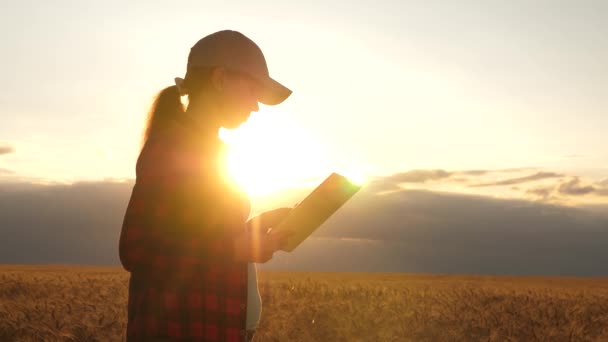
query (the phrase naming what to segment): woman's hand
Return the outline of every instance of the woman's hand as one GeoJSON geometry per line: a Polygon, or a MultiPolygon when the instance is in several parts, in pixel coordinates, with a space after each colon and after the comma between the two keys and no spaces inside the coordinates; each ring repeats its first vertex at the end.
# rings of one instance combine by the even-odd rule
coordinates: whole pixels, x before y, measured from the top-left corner
{"type": "Polygon", "coordinates": [[[275,227],[288,216],[292,209],[285,207],[269,211],[263,213],[251,219],[247,223],[247,229],[252,232],[256,232],[260,231],[267,232],[269,228],[275,227]]]}
{"type": "Polygon", "coordinates": [[[235,240],[235,259],[242,261],[246,261],[260,263],[265,263],[271,259],[275,251],[285,249],[289,237],[293,234],[288,231],[277,232],[273,231],[268,232],[270,228],[276,227],[279,223],[285,219],[292,209],[290,208],[279,208],[277,209],[265,212],[253,218],[246,223],[247,227],[246,231],[235,240]]]}
{"type": "Polygon", "coordinates": [[[236,260],[259,263],[264,263],[268,261],[272,258],[274,252],[281,249],[284,249],[286,245],[291,232],[287,231],[273,232],[268,233],[260,231],[255,232],[245,231],[236,238],[234,242],[234,255],[236,260]]]}

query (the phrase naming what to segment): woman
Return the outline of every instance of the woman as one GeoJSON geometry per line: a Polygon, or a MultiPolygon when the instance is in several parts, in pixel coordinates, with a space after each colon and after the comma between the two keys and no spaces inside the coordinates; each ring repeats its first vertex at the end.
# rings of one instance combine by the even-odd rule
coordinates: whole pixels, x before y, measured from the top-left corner
{"type": "Polygon", "coordinates": [[[218,136],[219,127],[236,128],[249,118],[251,111],[258,111],[258,101],[273,106],[285,100],[292,92],[269,77],[267,66],[262,52],[254,42],[240,33],[233,31],[220,31],[203,38],[192,47],[188,59],[187,72],[184,79],[176,78],[176,84],[161,91],[152,107],[144,137],[144,143],[136,164],[136,180],[123,222],[119,246],[120,259],[124,268],[130,272],[127,341],[251,341],[260,311],[255,272],[251,263],[262,263],[270,260],[275,252],[285,245],[288,233],[265,233],[288,214],[289,207],[264,213],[248,222],[250,204],[246,196],[226,180],[222,160],[224,146],[218,136]],[[180,98],[188,95],[188,105],[184,112],[180,98]]]}

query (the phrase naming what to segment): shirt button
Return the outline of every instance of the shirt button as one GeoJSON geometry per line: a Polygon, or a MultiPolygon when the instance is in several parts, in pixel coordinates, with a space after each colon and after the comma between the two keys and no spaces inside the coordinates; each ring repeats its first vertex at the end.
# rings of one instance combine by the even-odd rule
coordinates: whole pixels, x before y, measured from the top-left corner
{"type": "Polygon", "coordinates": [[[241,304],[240,306],[241,310],[245,310],[246,308],[246,304],[241,304]]]}

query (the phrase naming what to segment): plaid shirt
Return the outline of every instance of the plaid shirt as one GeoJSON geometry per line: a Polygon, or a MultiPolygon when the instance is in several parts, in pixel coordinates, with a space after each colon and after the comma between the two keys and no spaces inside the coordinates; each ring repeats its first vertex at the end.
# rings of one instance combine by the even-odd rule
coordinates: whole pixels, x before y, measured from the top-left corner
{"type": "Polygon", "coordinates": [[[247,262],[233,261],[233,243],[235,236],[243,231],[249,211],[249,200],[222,179],[222,165],[219,161],[223,145],[216,136],[201,143],[200,132],[193,130],[195,123],[183,116],[162,133],[150,137],[146,142],[137,160],[136,179],[124,219],[119,244],[119,253],[123,267],[130,272],[127,341],[142,341],[152,337],[167,337],[171,340],[188,341],[243,341],[245,337],[247,290],[247,262]]]}

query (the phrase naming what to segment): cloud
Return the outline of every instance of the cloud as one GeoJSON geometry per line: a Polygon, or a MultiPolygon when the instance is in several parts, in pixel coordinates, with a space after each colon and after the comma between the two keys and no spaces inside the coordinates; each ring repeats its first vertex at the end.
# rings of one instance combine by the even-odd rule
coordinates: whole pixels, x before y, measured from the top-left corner
{"type": "MultiPolygon", "coordinates": [[[[417,169],[394,174],[390,176],[373,178],[370,182],[373,186],[386,190],[395,189],[399,184],[408,183],[412,184],[416,183],[420,184],[432,181],[441,181],[457,183],[470,183],[483,178],[486,175],[498,173],[520,173],[526,171],[534,170],[534,168],[529,168],[511,168],[491,170],[476,169],[457,171],[448,171],[441,169],[417,169]]],[[[470,185],[476,187],[499,185],[509,185],[548,178],[563,176],[554,173],[544,172],[539,172],[533,175],[494,183],[480,184],[470,185]]]]}
{"type": "Polygon", "coordinates": [[[480,187],[501,186],[505,186],[519,184],[536,181],[547,179],[564,177],[563,175],[558,173],[550,172],[537,172],[537,173],[527,176],[509,179],[501,181],[485,183],[477,184],[470,185],[470,187],[480,187]]]}
{"type": "Polygon", "coordinates": [[[607,196],[608,198],[608,178],[597,183],[596,186],[595,193],[600,196],[607,196]]]}
{"type": "Polygon", "coordinates": [[[471,176],[481,176],[487,174],[491,172],[490,170],[464,170],[466,171],[462,171],[458,172],[459,174],[471,176]]]}
{"type": "Polygon", "coordinates": [[[555,172],[544,171],[537,168],[524,167],[526,168],[510,168],[490,170],[479,169],[463,170],[452,170],[434,169],[430,170],[418,169],[394,174],[389,176],[372,178],[365,186],[373,189],[378,193],[384,193],[402,190],[401,184],[411,184],[410,188],[429,189],[451,191],[464,187],[471,189],[479,189],[477,194],[491,196],[485,188],[494,187],[504,195],[511,197],[518,197],[522,199],[566,204],[573,204],[582,199],[581,195],[590,194],[601,197],[608,197],[608,179],[597,182],[587,181],[587,186],[581,186],[583,178],[555,172]],[[520,174],[516,177],[502,178],[505,174],[520,174]],[[526,172],[534,169],[533,173],[526,172]],[[541,181],[541,184],[534,184],[541,181]]]}
{"type": "Polygon", "coordinates": [[[16,152],[16,149],[11,145],[7,142],[0,142],[0,155],[2,155],[14,153],[16,152]]]}
{"type": "Polygon", "coordinates": [[[592,182],[587,185],[583,185],[581,179],[575,176],[559,182],[552,186],[543,186],[526,189],[524,194],[529,195],[543,201],[558,198],[554,195],[560,195],[570,197],[578,197],[588,195],[594,195],[602,197],[607,196],[608,198],[608,187],[604,186],[606,181],[592,182]]]}
{"type": "Polygon", "coordinates": [[[453,173],[438,169],[433,170],[412,170],[394,174],[390,176],[380,177],[375,177],[369,180],[366,187],[375,189],[377,191],[383,191],[399,189],[399,185],[405,183],[425,183],[429,181],[435,181],[449,178],[453,173]]]}
{"type": "Polygon", "coordinates": [[[383,195],[358,194],[314,233],[312,238],[290,254],[279,253],[270,263],[260,267],[304,270],[345,271],[417,272],[440,273],[568,275],[581,276],[606,276],[605,263],[608,253],[604,246],[608,241],[608,215],[574,208],[517,200],[504,200],[485,197],[416,190],[402,190],[383,195]],[[359,241],[376,241],[373,245],[359,241]]]}
{"type": "Polygon", "coordinates": [[[457,174],[469,176],[481,176],[489,174],[500,173],[519,173],[527,171],[535,170],[538,168],[526,167],[521,167],[519,168],[510,168],[485,170],[481,169],[472,170],[456,171],[453,173],[457,174]]]}
{"type": "MultiPolygon", "coordinates": [[[[292,253],[277,253],[271,262],[260,266],[266,268],[300,270],[410,272],[440,273],[533,274],[591,276],[608,276],[605,263],[608,258],[608,216],[604,210],[589,211],[521,200],[503,200],[486,197],[415,190],[401,190],[383,195],[376,195],[375,189],[364,187],[305,242],[292,253]]],[[[120,182],[104,181],[76,183],[72,185],[0,184],[0,225],[3,237],[0,241],[0,263],[45,263],[118,264],[118,239],[123,217],[134,181],[120,182]]]]}
{"type": "Polygon", "coordinates": [[[117,245],[122,219],[129,197],[133,182],[124,183],[112,182],[80,182],[72,185],[60,184],[43,185],[28,183],[0,183],[0,225],[3,237],[0,243],[0,263],[69,263],[92,264],[118,264],[117,245]]]}
{"type": "Polygon", "coordinates": [[[600,196],[604,196],[608,197],[608,178],[601,181],[600,181],[596,184],[596,188],[595,193],[600,196]]]}
{"type": "Polygon", "coordinates": [[[414,170],[396,174],[391,177],[391,180],[396,183],[422,183],[426,182],[430,180],[438,180],[451,177],[452,173],[439,169],[434,170],[414,170]]]}
{"type": "Polygon", "coordinates": [[[596,190],[593,186],[580,186],[580,180],[577,176],[571,179],[562,183],[558,187],[558,191],[562,194],[575,196],[586,195],[592,193],[596,190]]]}
{"type": "Polygon", "coordinates": [[[525,192],[527,195],[531,195],[538,198],[542,200],[546,200],[550,198],[550,196],[552,193],[554,188],[552,187],[537,187],[526,190],[525,192]]]}

